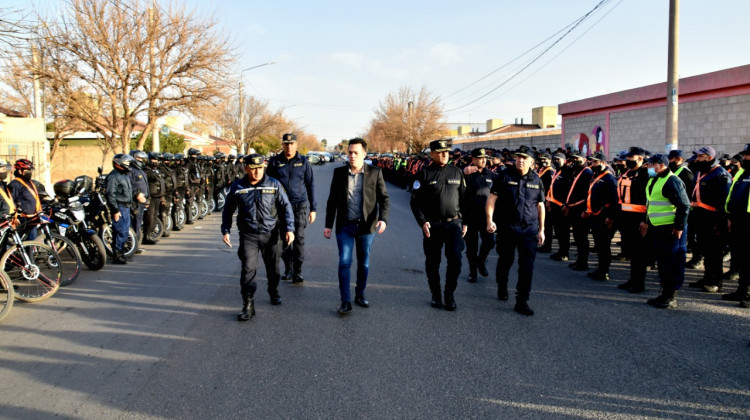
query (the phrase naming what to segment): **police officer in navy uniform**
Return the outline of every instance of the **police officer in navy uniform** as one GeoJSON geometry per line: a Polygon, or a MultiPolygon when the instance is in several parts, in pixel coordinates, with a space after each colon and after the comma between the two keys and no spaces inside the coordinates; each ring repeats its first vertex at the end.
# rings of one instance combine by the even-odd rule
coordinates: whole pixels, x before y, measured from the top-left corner
{"type": "Polygon", "coordinates": [[[230,232],[233,214],[238,211],[237,221],[240,243],[238,254],[242,266],[240,282],[243,305],[241,312],[238,316],[238,321],[246,321],[255,316],[254,297],[257,287],[255,279],[259,251],[262,256],[268,279],[268,291],[272,305],[281,305],[281,299],[278,292],[279,276],[278,262],[281,251],[279,233],[284,230],[284,242],[289,245],[294,239],[294,217],[292,207],[282,186],[278,181],[264,174],[264,157],[255,153],[244,157],[246,177],[236,181],[231,185],[223,212],[221,229],[224,243],[231,248],[230,232]],[[277,228],[280,222],[283,229],[277,228]]]}
{"type": "Polygon", "coordinates": [[[684,183],[672,173],[668,166],[669,162],[667,156],[663,154],[655,154],[645,160],[651,177],[647,185],[647,221],[642,222],[639,227],[641,237],[646,237],[647,232],[655,251],[661,288],[661,292],[657,297],[647,300],[648,304],[661,309],[676,308],[677,304],[675,297],[676,291],[680,289],[684,281],[686,246],[687,215],[690,210],[690,200],[684,188],[684,183]]]}
{"type": "Polygon", "coordinates": [[[283,135],[282,140],[283,153],[276,155],[269,160],[268,167],[268,174],[281,182],[285,189],[294,210],[295,220],[295,230],[294,243],[285,247],[282,256],[285,266],[284,280],[291,279],[294,285],[302,285],[304,281],[301,269],[304,258],[305,230],[308,224],[315,223],[317,205],[314,193],[314,179],[311,165],[308,160],[297,151],[297,138],[295,134],[288,133],[283,135]]]}
{"type": "Polygon", "coordinates": [[[538,246],[544,244],[545,192],[542,183],[536,172],[531,169],[534,159],[533,151],[522,145],[515,153],[515,169],[506,171],[494,181],[486,207],[488,231],[492,233],[497,232],[498,238],[496,249],[499,257],[496,270],[497,292],[498,299],[504,301],[508,300],[507,286],[510,269],[514,261],[517,248],[519,256],[515,311],[529,317],[535,313],[528,305],[533,274],[533,268],[538,246]]]}
{"type": "Polygon", "coordinates": [[[690,195],[693,216],[691,220],[697,236],[697,244],[699,252],[704,258],[704,275],[699,281],[691,282],[688,286],[699,288],[707,292],[715,292],[720,291],[723,280],[723,253],[726,243],[726,217],[724,208],[726,200],[732,181],[728,172],[716,162],[716,153],[714,148],[710,146],[704,146],[696,151],[696,169],[695,184],[690,195]]]}
{"type": "MultiPolygon", "coordinates": [[[[128,173],[135,197],[132,210],[131,218],[131,222],[138,238],[139,244],[142,237],[142,229],[146,203],[149,201],[149,189],[147,175],[144,169],[147,162],[148,157],[146,153],[140,150],[133,150],[129,153],[134,159],[128,173]]],[[[142,253],[142,247],[135,252],[142,253]]]]}
{"type": "Polygon", "coordinates": [[[485,207],[491,186],[497,175],[486,166],[488,157],[484,148],[477,148],[471,151],[471,165],[464,168],[464,172],[466,180],[466,209],[464,219],[467,225],[467,232],[464,239],[466,244],[466,253],[470,272],[468,282],[476,283],[478,273],[485,277],[489,275],[486,265],[486,259],[495,244],[495,236],[487,231],[485,207]]]}
{"type": "Polygon", "coordinates": [[[412,186],[411,208],[415,218],[423,233],[423,248],[425,255],[425,268],[432,297],[431,306],[435,308],[443,308],[443,296],[445,300],[445,309],[453,311],[457,308],[454,297],[458,277],[461,271],[461,261],[464,244],[463,239],[468,227],[462,220],[462,212],[465,208],[466,183],[462,171],[455,166],[448,164],[450,148],[446,140],[435,140],[430,143],[430,150],[431,163],[418,174],[412,186]],[[441,295],[440,269],[441,253],[444,245],[447,264],[444,294],[441,295]]]}
{"type": "Polygon", "coordinates": [[[621,245],[624,256],[630,259],[630,278],[625,282],[616,287],[635,294],[645,292],[645,280],[651,245],[648,238],[640,235],[640,225],[647,220],[646,211],[647,211],[646,186],[649,180],[648,170],[642,165],[646,155],[645,149],[638,147],[631,147],[625,157],[627,171],[618,179],[618,186],[620,201],[620,211],[617,223],[621,234],[621,245]]]}
{"type": "Polygon", "coordinates": [[[738,287],[734,292],[722,295],[722,299],[726,301],[739,301],[742,308],[750,308],[750,241],[748,241],[747,234],[750,230],[750,144],[746,144],[741,154],[743,158],[741,162],[741,167],[735,175],[725,205],[725,210],[728,217],[728,228],[732,255],[739,272],[738,287]]]}
{"type": "Polygon", "coordinates": [[[587,276],[597,281],[604,281],[609,280],[609,270],[612,258],[611,251],[611,241],[614,235],[614,223],[619,210],[618,201],[617,181],[607,165],[606,158],[602,152],[595,152],[591,157],[591,163],[589,167],[593,171],[593,176],[589,189],[585,210],[581,215],[581,219],[588,219],[593,237],[598,259],[598,266],[596,270],[589,272],[587,276]]]}
{"type": "MultiPolygon", "coordinates": [[[[537,172],[542,182],[545,191],[549,191],[553,179],[556,173],[556,168],[552,163],[552,156],[548,153],[542,153],[538,159],[538,165],[537,172]]],[[[551,252],[553,235],[553,229],[552,218],[546,215],[545,220],[545,242],[538,250],[538,252],[547,253],[551,252]]],[[[562,159],[564,162],[564,155],[562,159]]]]}

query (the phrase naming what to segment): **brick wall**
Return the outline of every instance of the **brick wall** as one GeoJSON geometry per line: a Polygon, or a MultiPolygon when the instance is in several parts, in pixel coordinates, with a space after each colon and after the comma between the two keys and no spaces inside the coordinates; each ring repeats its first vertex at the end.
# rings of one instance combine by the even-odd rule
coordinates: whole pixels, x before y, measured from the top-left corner
{"type": "MultiPolygon", "coordinates": [[[[87,175],[93,178],[97,176],[97,168],[102,166],[102,151],[98,146],[94,145],[73,146],[61,144],[50,164],[51,176],[52,183],[65,179],[73,179],[80,175],[87,175]]],[[[109,152],[104,160],[104,173],[109,173],[112,169],[111,160],[115,153],[109,152]]]]}

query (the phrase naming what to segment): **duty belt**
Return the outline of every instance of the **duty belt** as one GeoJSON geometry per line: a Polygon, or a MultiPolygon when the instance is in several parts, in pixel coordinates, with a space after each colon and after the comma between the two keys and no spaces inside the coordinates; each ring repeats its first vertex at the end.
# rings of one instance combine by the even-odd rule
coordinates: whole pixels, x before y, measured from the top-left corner
{"type": "Polygon", "coordinates": [[[447,218],[435,220],[434,223],[448,223],[458,219],[459,217],[459,215],[455,215],[455,216],[447,218]]]}

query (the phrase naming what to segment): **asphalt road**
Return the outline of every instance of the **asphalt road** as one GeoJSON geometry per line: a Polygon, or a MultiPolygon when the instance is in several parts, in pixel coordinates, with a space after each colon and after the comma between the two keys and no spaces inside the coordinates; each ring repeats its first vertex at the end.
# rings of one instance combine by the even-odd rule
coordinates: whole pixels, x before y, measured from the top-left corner
{"type": "Polygon", "coordinates": [[[539,253],[530,303],[537,315],[527,318],[512,312],[513,301],[498,302],[493,279],[481,278],[479,284],[466,283],[466,264],[456,294],[457,312],[431,309],[425,275],[420,231],[411,214],[406,191],[388,184],[392,207],[389,228],[373,242],[368,296],[370,309],[355,308],[349,317],[338,318],[337,251],[335,241],[322,238],[324,212],[333,166],[315,167],[319,218],[307,231],[307,255],[302,288],[281,282],[282,306],[272,307],[265,292],[265,273],[261,269],[254,321],[238,323],[235,317],[241,305],[239,293],[239,262],[235,254],[222,251],[218,212],[151,247],[126,266],[109,265],[99,272],[84,271],[77,283],[58,292],[51,300],[35,304],[16,303],[11,314],[0,325],[0,418],[162,418],[166,419],[227,418],[750,418],[750,312],[718,297],[687,290],[680,293],[678,310],[657,310],[644,303],[659,291],[655,273],[649,273],[647,294],[633,296],[614,287],[627,276],[621,263],[614,267],[611,283],[596,283],[539,253]]]}

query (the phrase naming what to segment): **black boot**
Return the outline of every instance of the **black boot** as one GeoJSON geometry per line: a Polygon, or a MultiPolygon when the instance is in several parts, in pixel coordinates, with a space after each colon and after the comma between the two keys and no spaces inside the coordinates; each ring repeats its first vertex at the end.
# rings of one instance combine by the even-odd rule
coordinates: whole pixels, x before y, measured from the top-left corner
{"type": "Polygon", "coordinates": [[[127,264],[127,260],[125,259],[124,254],[122,251],[114,251],[113,254],[113,263],[116,264],[120,264],[122,265],[127,264]]]}
{"type": "Polygon", "coordinates": [[[254,298],[244,298],[243,301],[243,306],[240,314],[237,315],[238,321],[247,321],[254,317],[255,315],[254,302],[254,298]]]}
{"type": "Polygon", "coordinates": [[[289,263],[285,261],[284,260],[285,270],[281,278],[281,280],[283,280],[287,281],[292,279],[293,272],[291,263],[289,263]]]}
{"type": "Polygon", "coordinates": [[[449,311],[454,311],[458,308],[454,299],[453,292],[448,292],[446,291],[444,295],[445,305],[445,309],[449,311]]]}

